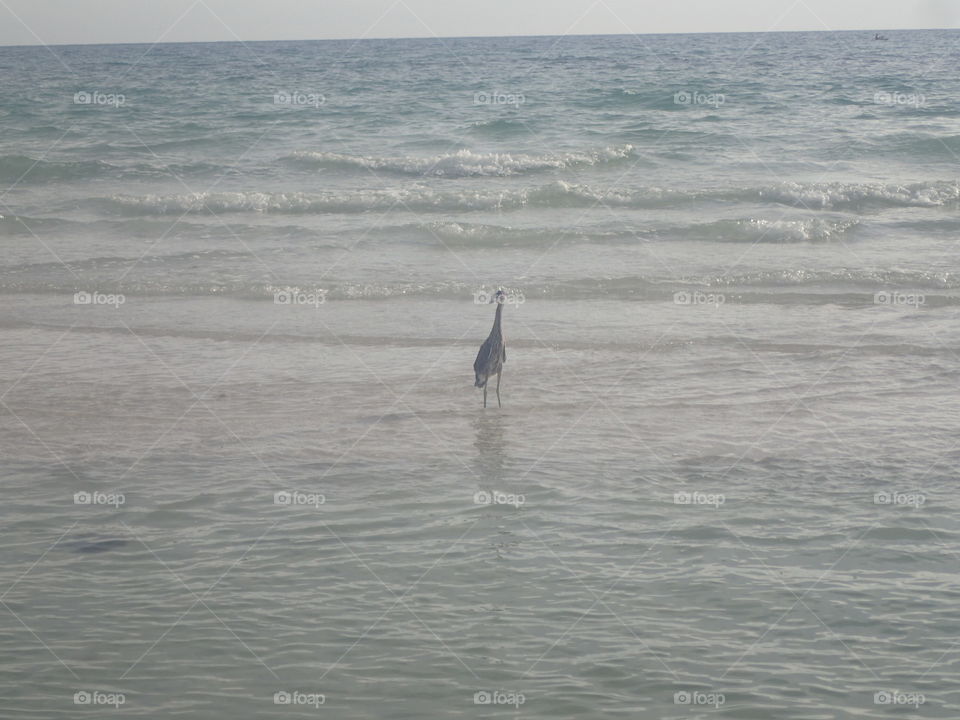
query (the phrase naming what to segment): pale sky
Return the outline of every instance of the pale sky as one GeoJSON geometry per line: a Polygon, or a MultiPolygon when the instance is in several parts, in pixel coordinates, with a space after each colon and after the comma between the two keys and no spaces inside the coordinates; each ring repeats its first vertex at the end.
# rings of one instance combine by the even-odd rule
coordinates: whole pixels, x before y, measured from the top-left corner
{"type": "Polygon", "coordinates": [[[0,45],[35,44],[160,42],[395,37],[598,34],[700,32],[940,28],[960,27],[960,0],[0,0],[0,45]]]}

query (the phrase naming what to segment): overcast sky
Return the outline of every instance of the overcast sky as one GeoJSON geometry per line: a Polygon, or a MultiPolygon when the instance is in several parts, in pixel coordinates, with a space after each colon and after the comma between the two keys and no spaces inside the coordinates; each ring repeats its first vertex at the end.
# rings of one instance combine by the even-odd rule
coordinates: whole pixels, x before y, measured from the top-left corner
{"type": "Polygon", "coordinates": [[[960,23],[960,0],[0,0],[0,44],[155,42],[329,38],[584,34],[927,28],[957,27],[960,23]]]}

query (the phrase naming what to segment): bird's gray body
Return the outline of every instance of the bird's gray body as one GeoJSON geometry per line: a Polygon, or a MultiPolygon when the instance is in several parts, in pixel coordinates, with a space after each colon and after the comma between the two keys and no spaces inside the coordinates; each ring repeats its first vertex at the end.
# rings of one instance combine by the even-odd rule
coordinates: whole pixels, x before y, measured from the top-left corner
{"type": "Polygon", "coordinates": [[[497,375],[497,388],[498,406],[501,406],[499,392],[500,378],[506,357],[505,350],[505,344],[501,329],[501,320],[503,305],[503,293],[499,291],[494,301],[498,302],[493,327],[488,337],[481,346],[474,364],[475,378],[475,387],[483,388],[484,394],[484,407],[486,407],[486,401],[487,383],[490,376],[497,375]]]}

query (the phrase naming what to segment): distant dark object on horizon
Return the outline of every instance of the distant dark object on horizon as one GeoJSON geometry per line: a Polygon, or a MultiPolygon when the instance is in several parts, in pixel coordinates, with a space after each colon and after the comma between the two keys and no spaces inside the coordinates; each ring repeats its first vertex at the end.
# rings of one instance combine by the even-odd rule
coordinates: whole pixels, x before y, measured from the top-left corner
{"type": "Polygon", "coordinates": [[[875,40],[881,40],[885,41],[890,39],[886,36],[876,33],[874,39],[875,40]]]}

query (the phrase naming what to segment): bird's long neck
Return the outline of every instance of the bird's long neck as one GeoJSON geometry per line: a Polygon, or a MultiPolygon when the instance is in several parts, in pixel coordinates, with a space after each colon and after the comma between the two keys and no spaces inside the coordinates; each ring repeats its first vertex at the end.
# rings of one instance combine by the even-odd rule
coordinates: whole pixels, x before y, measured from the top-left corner
{"type": "Polygon", "coordinates": [[[498,302],[495,314],[495,318],[492,330],[492,333],[497,333],[501,332],[501,320],[502,316],[503,304],[498,302]]]}

